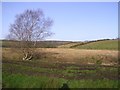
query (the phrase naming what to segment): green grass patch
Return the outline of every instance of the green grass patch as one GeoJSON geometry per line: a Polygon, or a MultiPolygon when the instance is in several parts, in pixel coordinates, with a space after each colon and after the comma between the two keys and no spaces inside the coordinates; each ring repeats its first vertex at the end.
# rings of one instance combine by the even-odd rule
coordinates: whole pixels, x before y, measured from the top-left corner
{"type": "Polygon", "coordinates": [[[75,78],[80,79],[84,79],[88,78],[91,79],[98,78],[96,79],[100,78],[98,79],[104,78],[113,79],[117,78],[118,69],[114,67],[103,67],[100,65],[96,67],[97,66],[86,66],[88,65],[82,66],[76,66],[72,65],[66,66],[62,69],[61,69],[57,67],[50,67],[52,66],[46,67],[41,67],[41,65],[45,65],[47,63],[45,62],[41,64],[40,62],[36,63],[35,61],[35,63],[31,61],[29,63],[29,60],[27,64],[27,62],[13,62],[3,63],[3,72],[8,72],[12,74],[18,73],[19,74],[28,75],[33,76],[31,75],[38,76],[44,76],[42,75],[53,77],[53,76],[58,77],[66,78],[66,79],[70,78],[73,79],[75,78]],[[98,76],[99,75],[101,76],[98,76]]]}
{"type": "Polygon", "coordinates": [[[104,41],[99,41],[83,44],[85,45],[78,45],[72,48],[86,49],[93,49],[106,50],[118,50],[118,40],[108,40],[104,41]]]}
{"type": "Polygon", "coordinates": [[[3,68],[4,72],[17,73],[21,73],[26,74],[28,71],[28,73],[31,72],[31,74],[35,74],[35,72],[42,73],[42,72],[50,74],[54,73],[52,74],[58,74],[62,72],[62,70],[59,70],[51,68],[47,68],[35,67],[28,66],[13,64],[3,64],[3,68]]]}
{"type": "Polygon", "coordinates": [[[53,78],[42,76],[30,76],[19,74],[15,74],[3,73],[3,87],[6,88],[56,88],[58,89],[62,87],[63,83],[66,83],[67,84],[69,88],[117,88],[118,86],[118,81],[116,80],[110,80],[106,79],[100,80],[94,80],[96,81],[92,80],[70,80],[59,78],[53,78]]]}
{"type": "Polygon", "coordinates": [[[36,76],[30,76],[19,74],[13,74],[3,73],[3,87],[8,88],[59,88],[62,84],[62,82],[66,81],[63,79],[57,79],[56,77],[56,79],[43,76],[39,76],[35,77],[36,76]]]}
{"type": "Polygon", "coordinates": [[[71,87],[69,88],[77,88],[75,87],[80,88],[117,88],[118,86],[118,81],[110,80],[105,79],[101,80],[94,80],[96,81],[90,80],[78,80],[80,81],[76,80],[78,81],[74,80],[71,81],[67,84],[71,87]]]}

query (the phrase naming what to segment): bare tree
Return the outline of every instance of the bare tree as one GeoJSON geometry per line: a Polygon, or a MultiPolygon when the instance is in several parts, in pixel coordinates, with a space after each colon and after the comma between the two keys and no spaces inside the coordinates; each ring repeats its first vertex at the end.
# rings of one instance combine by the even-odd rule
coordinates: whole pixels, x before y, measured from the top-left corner
{"type": "Polygon", "coordinates": [[[33,54],[38,40],[39,41],[45,39],[47,37],[52,35],[52,32],[50,32],[50,27],[52,26],[53,22],[54,21],[49,18],[46,18],[44,15],[42,10],[40,9],[36,10],[26,10],[22,13],[18,15],[16,15],[16,19],[14,23],[10,25],[10,29],[9,30],[10,32],[7,37],[8,38],[11,40],[15,40],[19,41],[19,44],[21,48],[21,50],[23,54],[24,55],[23,60],[31,60],[33,58],[33,54]]]}

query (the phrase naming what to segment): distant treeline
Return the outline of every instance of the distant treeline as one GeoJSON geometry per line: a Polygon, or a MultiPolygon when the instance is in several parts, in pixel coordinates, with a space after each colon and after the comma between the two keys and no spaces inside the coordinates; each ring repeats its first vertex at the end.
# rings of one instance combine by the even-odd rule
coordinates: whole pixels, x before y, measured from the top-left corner
{"type": "MultiPolygon", "coordinates": [[[[72,41],[37,41],[36,49],[37,48],[56,48],[60,45],[66,45],[64,44],[75,43],[72,41]]],[[[20,48],[19,42],[21,41],[9,40],[0,40],[2,43],[2,47],[9,48],[20,48]]],[[[72,46],[69,48],[73,48],[76,47],[80,45],[84,45],[89,43],[101,41],[112,40],[118,40],[118,38],[116,39],[104,39],[89,41],[84,41],[78,44],[72,46]]]]}
{"type": "MultiPolygon", "coordinates": [[[[61,45],[66,44],[71,42],[68,41],[37,41],[36,46],[36,48],[55,48],[59,45],[61,45]]],[[[9,48],[20,48],[19,42],[21,41],[7,40],[1,40],[2,42],[2,47],[9,48]]]]}

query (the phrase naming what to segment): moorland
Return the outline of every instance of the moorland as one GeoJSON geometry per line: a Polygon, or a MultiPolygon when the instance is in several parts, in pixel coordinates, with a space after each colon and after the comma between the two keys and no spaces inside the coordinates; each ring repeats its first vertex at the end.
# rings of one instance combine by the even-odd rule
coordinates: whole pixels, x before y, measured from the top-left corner
{"type": "Polygon", "coordinates": [[[23,61],[21,57],[22,57],[22,53],[20,52],[19,45],[17,46],[19,47],[14,47],[14,43],[15,44],[19,42],[17,41],[2,40],[2,87],[5,88],[54,88],[59,89],[64,86],[65,83],[69,88],[118,88],[118,40],[114,39],[110,40],[106,39],[104,40],[89,41],[83,42],[62,41],[40,41],[37,46],[36,49],[36,54],[34,58],[32,60],[28,61],[23,61]]]}

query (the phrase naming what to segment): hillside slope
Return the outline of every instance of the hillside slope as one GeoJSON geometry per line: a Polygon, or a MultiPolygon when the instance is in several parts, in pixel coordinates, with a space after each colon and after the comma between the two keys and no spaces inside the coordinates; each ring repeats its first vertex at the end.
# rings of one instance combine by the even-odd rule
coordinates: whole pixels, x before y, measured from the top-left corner
{"type": "Polygon", "coordinates": [[[82,42],[69,42],[71,43],[62,44],[64,45],[59,45],[58,48],[69,48],[73,46],[77,45],[82,42]]]}
{"type": "Polygon", "coordinates": [[[82,45],[77,45],[71,47],[73,48],[86,49],[95,49],[108,50],[118,50],[118,40],[107,40],[103,41],[99,41],[86,43],[82,45]]]}
{"type": "MultiPolygon", "coordinates": [[[[118,40],[96,40],[98,41],[93,41],[83,42],[79,42],[65,41],[39,41],[37,44],[37,48],[70,48],[85,49],[96,49],[101,50],[99,49],[104,50],[118,50],[118,40]]],[[[2,47],[8,48],[15,47],[16,44],[20,44],[19,43],[18,41],[2,40],[2,47]]],[[[16,46],[19,48],[19,45],[16,46]]]]}

